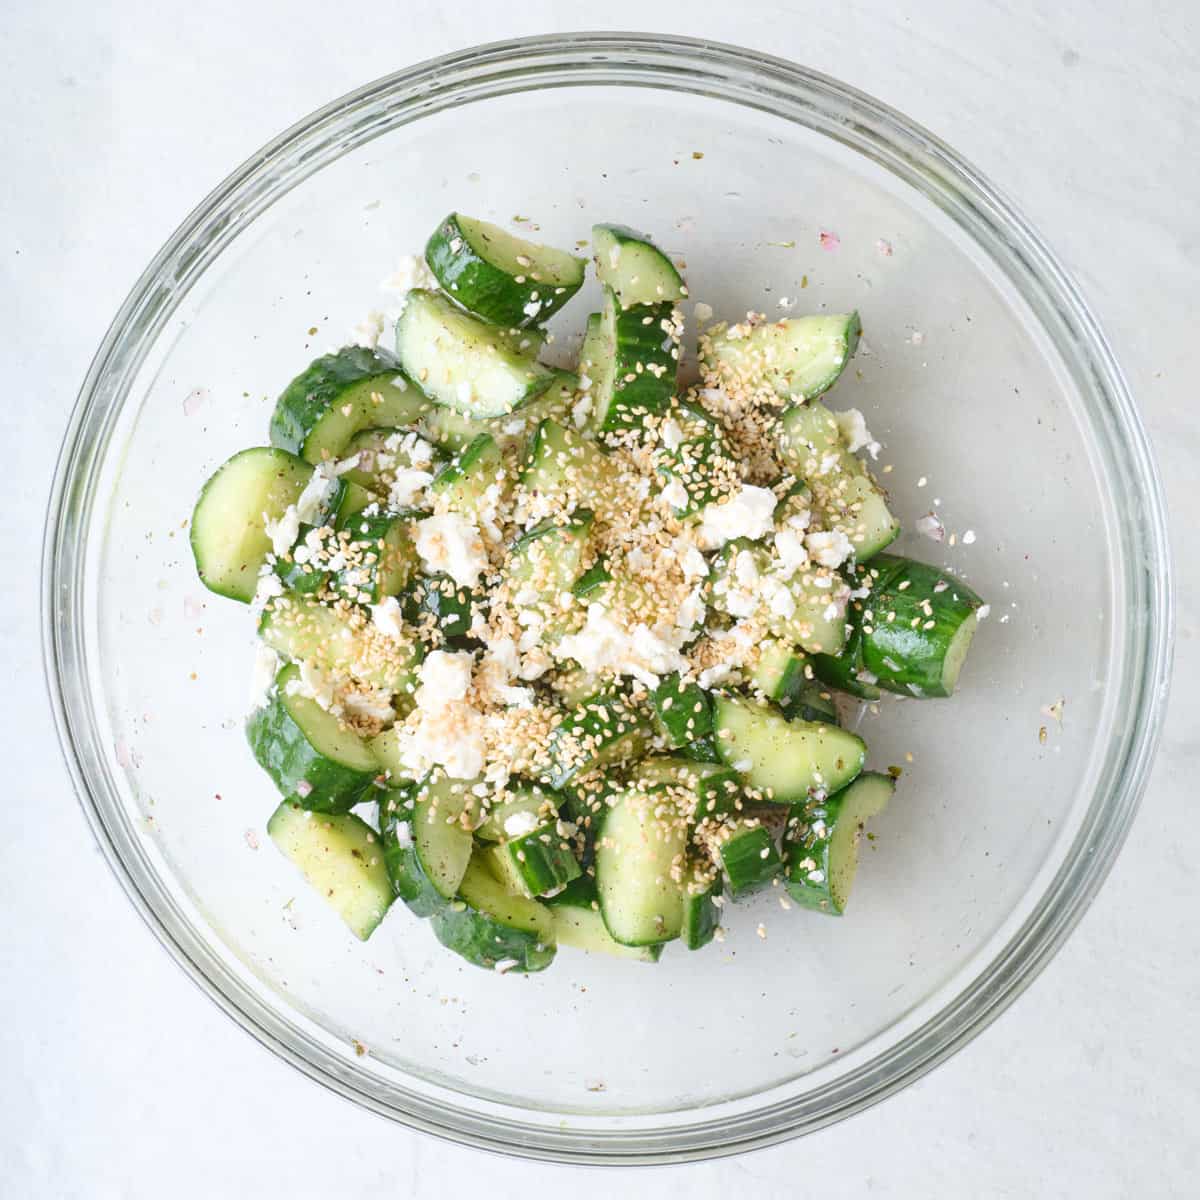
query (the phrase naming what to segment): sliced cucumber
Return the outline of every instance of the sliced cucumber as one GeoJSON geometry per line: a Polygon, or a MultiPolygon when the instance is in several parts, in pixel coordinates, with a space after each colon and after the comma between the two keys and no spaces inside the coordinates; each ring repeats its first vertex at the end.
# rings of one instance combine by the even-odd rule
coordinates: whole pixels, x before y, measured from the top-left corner
{"type": "Polygon", "coordinates": [[[715,699],[716,746],[724,762],[733,767],[750,786],[772,803],[791,804],[805,801],[811,793],[832,793],[852,781],[861,771],[865,757],[865,745],[858,736],[828,724],[790,721],[769,707],[724,694],[715,699]]]}
{"type": "Polygon", "coordinates": [[[787,858],[787,888],[792,898],[806,907],[836,915],[844,913],[857,869],[859,844],[867,820],[883,811],[895,790],[895,780],[889,775],[866,772],[846,787],[820,802],[805,806],[789,823],[787,858]]]}
{"type": "Polygon", "coordinates": [[[785,710],[808,681],[806,670],[807,660],[803,654],[784,642],[774,639],[768,639],[759,645],[759,655],[750,673],[747,681],[752,688],[785,710]]]}
{"type": "Polygon", "coordinates": [[[365,942],[385,915],[393,899],[392,892],[378,836],[364,821],[352,814],[332,814],[316,815],[290,800],[284,800],[268,821],[267,832],[280,850],[301,872],[310,885],[332,906],[356,937],[365,942]]]}
{"type": "Polygon", "coordinates": [[[661,955],[661,945],[639,946],[635,947],[623,945],[612,938],[604,924],[594,882],[589,876],[582,876],[545,901],[552,912],[558,943],[591,953],[600,953],[636,961],[657,962],[661,955]]]}
{"type": "Polygon", "coordinates": [[[721,895],[723,888],[721,876],[713,873],[711,868],[704,869],[695,863],[684,876],[683,889],[683,918],[680,937],[689,950],[699,950],[712,941],[720,924],[720,911],[716,902],[721,895]]]}
{"type": "Polygon", "coordinates": [[[882,689],[917,697],[949,697],[953,692],[978,623],[977,613],[984,601],[973,590],[952,575],[929,565],[885,554],[874,559],[871,567],[879,569],[870,593],[856,619],[861,635],[861,666],[882,689]]]}
{"type": "Polygon", "coordinates": [[[398,360],[390,354],[361,347],[348,347],[318,359],[291,382],[278,399],[271,422],[270,437],[272,445],[299,455],[311,463],[342,458],[353,436],[365,428],[410,425],[430,406],[425,394],[404,373],[398,360]]]}
{"type": "Polygon", "coordinates": [[[246,723],[247,738],[256,761],[268,773],[283,796],[303,808],[321,812],[343,813],[364,798],[380,769],[366,743],[336,717],[305,696],[288,693],[288,684],[300,677],[297,667],[288,664],[279,671],[266,705],[255,710],[246,723]]]}
{"type": "Polygon", "coordinates": [[[470,783],[449,779],[440,771],[424,781],[414,790],[411,828],[414,858],[424,876],[438,895],[447,901],[455,897],[472,856],[473,844],[472,829],[477,808],[470,783]]]}
{"type": "Polygon", "coordinates": [[[613,224],[597,224],[592,227],[592,243],[597,274],[600,282],[614,292],[623,308],[639,305],[673,304],[686,296],[687,291],[679,272],[666,254],[654,245],[648,237],[621,225],[613,224]]]}
{"type": "Polygon", "coordinates": [[[336,576],[336,588],[347,598],[361,604],[378,605],[385,597],[398,595],[405,590],[420,565],[412,537],[413,513],[371,516],[357,514],[345,524],[344,529],[348,537],[341,545],[348,565],[336,576]]]}
{"type": "Polygon", "coordinates": [[[549,909],[535,901],[508,893],[477,856],[473,859],[462,880],[458,899],[432,915],[432,928],[439,941],[471,963],[486,969],[530,973],[545,969],[553,960],[556,948],[555,922],[549,909]]]}
{"type": "Polygon", "coordinates": [[[717,751],[714,737],[710,735],[676,749],[675,755],[692,762],[705,763],[721,763],[721,758],[717,751]]]}
{"type": "Polygon", "coordinates": [[[731,897],[735,899],[758,890],[767,885],[782,869],[782,860],[770,830],[755,818],[747,818],[732,823],[721,830],[717,840],[717,853],[728,884],[731,897]]]}
{"type": "Polygon", "coordinates": [[[350,440],[345,449],[345,458],[357,457],[357,465],[341,476],[347,483],[357,485],[372,497],[387,499],[400,471],[415,470],[431,473],[438,471],[439,455],[420,436],[412,432],[394,428],[369,428],[356,433],[350,440]]]}
{"type": "Polygon", "coordinates": [[[379,802],[379,826],[384,861],[394,892],[416,916],[427,917],[447,904],[445,896],[434,886],[417,854],[413,830],[415,783],[383,792],[379,802]]]}
{"type": "Polygon", "coordinates": [[[390,693],[410,694],[415,690],[423,649],[413,631],[406,629],[402,638],[392,637],[375,628],[360,609],[344,600],[333,606],[305,595],[285,595],[270,601],[260,622],[260,635],[269,646],[293,661],[308,660],[320,671],[362,682],[390,693]]]}
{"type": "Polygon", "coordinates": [[[467,638],[474,625],[476,614],[486,606],[486,593],[482,588],[473,590],[458,585],[449,576],[439,574],[418,579],[410,594],[413,624],[421,628],[430,620],[443,639],[452,640],[467,638]]]}
{"type": "Polygon", "coordinates": [[[711,328],[701,340],[702,364],[720,379],[738,382],[742,387],[762,381],[781,395],[803,400],[818,396],[832,387],[855,352],[861,330],[858,313],[791,318],[750,327],[717,325],[711,328]]]}
{"type": "Polygon", "coordinates": [[[724,431],[718,422],[702,409],[690,404],[682,403],[669,410],[660,429],[660,445],[656,459],[657,468],[667,481],[678,485],[672,491],[672,506],[680,518],[697,513],[741,483],[740,467],[734,458],[724,431]],[[668,444],[663,436],[669,420],[678,425],[679,439],[678,445],[668,444]]]}
{"type": "Polygon", "coordinates": [[[311,466],[290,452],[270,447],[257,447],[234,454],[204,485],[190,521],[190,543],[201,582],[216,594],[249,603],[254,597],[258,576],[273,547],[265,529],[266,521],[278,521],[298,499],[313,475],[311,466]]]}
{"type": "Polygon", "coordinates": [[[890,511],[885,494],[862,462],[849,453],[834,415],[820,403],[791,405],[780,420],[780,448],[786,464],[808,483],[825,528],[842,531],[851,543],[857,562],[866,561],[890,544],[900,533],[900,524],[890,511]]]}
{"type": "Polygon", "coordinates": [[[595,442],[554,420],[544,420],[538,426],[529,444],[525,463],[520,476],[521,487],[535,496],[568,494],[576,496],[592,493],[601,498],[612,488],[618,469],[595,442]]]}
{"type": "MultiPolygon", "coordinates": [[[[529,433],[543,419],[566,420],[578,398],[578,378],[570,372],[552,369],[554,380],[545,392],[517,413],[491,419],[474,419],[450,408],[434,407],[420,419],[419,428],[424,436],[442,448],[452,452],[464,449],[479,433],[489,433],[505,450],[518,449],[524,444],[529,433]]],[[[534,331],[522,331],[527,336],[534,331]]],[[[527,339],[524,335],[517,343],[527,339]]]]}
{"type": "Polygon", "coordinates": [[[411,291],[396,329],[397,351],[406,371],[435,403],[477,419],[497,418],[517,411],[546,391],[555,380],[554,371],[515,351],[497,328],[458,308],[445,296],[420,289],[411,291]]]}
{"type": "Polygon", "coordinates": [[[723,763],[700,762],[676,756],[647,757],[636,764],[631,773],[632,780],[644,790],[669,787],[686,791],[693,797],[690,815],[694,822],[712,816],[735,811],[741,806],[743,787],[739,774],[723,763]]]}
{"type": "Polygon", "coordinates": [[[481,432],[444,467],[430,484],[430,494],[441,499],[449,510],[472,516],[479,511],[486,493],[496,484],[503,488],[507,479],[502,451],[493,436],[481,432]]]}
{"type": "Polygon", "coordinates": [[[489,851],[493,873],[516,894],[532,898],[554,893],[579,876],[580,871],[571,840],[559,831],[557,818],[538,825],[527,833],[510,836],[489,851]]]}
{"type": "Polygon", "coordinates": [[[612,938],[625,945],[648,945],[666,942],[678,937],[682,929],[684,904],[681,880],[688,835],[687,821],[668,794],[630,790],[622,792],[604,818],[595,853],[595,880],[604,922],[612,938]]]}
{"type": "Polygon", "coordinates": [[[590,394],[592,405],[587,425],[594,434],[612,437],[630,432],[640,435],[647,417],[663,413],[675,392],[679,353],[679,332],[671,305],[636,305],[623,309],[611,290],[606,290],[604,307],[594,336],[587,344],[589,359],[586,370],[591,380],[590,394]]]}
{"type": "Polygon", "coordinates": [[[559,789],[581,775],[603,766],[635,760],[643,756],[652,738],[653,729],[649,715],[623,693],[601,692],[571,710],[553,730],[546,748],[546,761],[539,772],[540,778],[552,788],[559,789]]]}
{"type": "Polygon", "coordinates": [[[678,673],[666,677],[652,693],[651,698],[658,725],[672,748],[680,747],[708,735],[712,730],[712,712],[708,693],[693,682],[683,683],[678,673]]]}
{"type": "Polygon", "coordinates": [[[483,840],[498,842],[516,833],[520,826],[525,825],[525,832],[555,817],[563,797],[534,784],[519,786],[513,789],[510,797],[503,802],[492,807],[476,831],[476,835],[483,840]]]}
{"type": "Polygon", "coordinates": [[[812,657],[811,664],[815,676],[827,686],[865,700],[877,700],[883,693],[875,684],[875,678],[864,666],[862,654],[863,636],[860,615],[864,609],[862,602],[858,601],[854,603],[855,615],[849,622],[846,644],[838,655],[817,654],[812,657]]]}
{"type": "Polygon", "coordinates": [[[537,613],[542,623],[541,642],[551,647],[576,626],[584,610],[572,595],[572,586],[580,575],[589,553],[594,516],[589,510],[578,509],[564,523],[555,518],[548,518],[520,537],[513,545],[505,563],[504,571],[512,591],[513,603],[522,610],[537,613]]]}
{"type": "Polygon", "coordinates": [[[488,222],[451,212],[431,235],[425,250],[425,259],[441,286],[466,308],[501,326],[520,328],[545,321],[563,306],[583,284],[586,260],[559,250],[526,241],[488,222]]]}

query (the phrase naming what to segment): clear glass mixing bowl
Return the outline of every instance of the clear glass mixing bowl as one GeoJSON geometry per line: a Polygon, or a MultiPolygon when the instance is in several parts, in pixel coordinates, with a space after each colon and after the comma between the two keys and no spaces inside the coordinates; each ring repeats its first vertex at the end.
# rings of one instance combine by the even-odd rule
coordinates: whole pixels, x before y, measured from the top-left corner
{"type": "MultiPolygon", "coordinates": [[[[44,584],[47,671],[67,759],[92,828],[146,923],[216,1002],[265,1044],[326,1086],[418,1129],[510,1153],[574,1161],[647,1163],[729,1153],[815,1129],[868,1105],[916,1078],[978,1032],[1027,985],[1071,929],[1113,862],[1146,779],[1166,689],[1172,617],[1162,502],[1144,435],[1110,350],[1075,289],[1044,244],[985,179],[934,138],[879,102],[785,61],[689,39],[603,34],[534,39],[472,49],[398,73],[332,104],[272,142],[204,201],[146,269],[98,351],[66,437],[48,521],[44,584]],[[731,316],[747,309],[862,310],[867,342],[834,399],[861,407],[894,469],[884,477],[906,526],[935,505],[956,545],[907,534],[901,549],[952,566],[992,603],[954,701],[890,703],[863,723],[874,763],[905,768],[895,804],[879,821],[846,919],[782,911],[771,895],[730,914],[728,941],[699,955],[670,950],[656,969],[565,952],[545,975],[505,978],[463,965],[400,907],[367,945],[359,945],[266,840],[262,827],[276,800],[244,745],[251,625],[244,608],[205,594],[193,572],[184,524],[203,479],[234,449],[264,441],[272,399],[288,379],[380,302],[378,284],[451,207],[503,221],[532,216],[544,241],[569,245],[600,218],[644,226],[686,259],[692,296],[731,316]],[[1042,709],[1064,698],[1062,726],[1042,709]]],[[[565,343],[590,307],[582,299],[556,321],[565,343]]]]}

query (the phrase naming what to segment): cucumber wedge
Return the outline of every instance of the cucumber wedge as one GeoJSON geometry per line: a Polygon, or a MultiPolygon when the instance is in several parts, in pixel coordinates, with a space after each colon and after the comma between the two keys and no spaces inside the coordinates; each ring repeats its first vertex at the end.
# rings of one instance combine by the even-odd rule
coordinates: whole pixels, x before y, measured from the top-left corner
{"type": "Polygon", "coordinates": [[[632,770],[631,777],[644,791],[667,787],[688,792],[694,797],[690,814],[693,821],[733,811],[740,807],[744,788],[738,773],[722,763],[699,762],[676,756],[653,756],[640,760],[632,770]]]}
{"type": "Polygon", "coordinates": [[[379,827],[384,862],[394,892],[416,916],[427,917],[446,905],[447,900],[428,877],[416,850],[413,829],[415,783],[383,792],[379,802],[379,827]]]}
{"type": "Polygon", "coordinates": [[[853,780],[861,771],[865,757],[865,743],[855,735],[832,725],[788,720],[770,707],[732,696],[721,695],[714,700],[716,747],[724,762],[738,772],[742,779],[771,803],[792,804],[806,801],[810,794],[835,792],[853,780]]]}
{"type": "Polygon", "coordinates": [[[717,854],[728,884],[730,897],[736,899],[766,887],[782,869],[782,860],[770,830],[754,818],[748,818],[731,824],[719,832],[717,854]]]}
{"type": "Polygon", "coordinates": [[[545,901],[553,916],[558,944],[568,946],[589,953],[598,953],[643,962],[657,962],[661,955],[661,945],[632,947],[616,942],[605,927],[600,910],[594,881],[589,876],[582,876],[545,901]]]}
{"type": "Polygon", "coordinates": [[[430,495],[440,498],[449,510],[473,516],[479,511],[487,490],[497,484],[504,489],[506,482],[503,454],[500,447],[490,434],[480,433],[447,464],[430,483],[430,495]]]}
{"type": "Polygon", "coordinates": [[[333,813],[346,812],[369,791],[380,768],[366,743],[336,717],[308,697],[288,693],[288,683],[299,678],[298,668],[288,664],[279,671],[266,705],[253,711],[246,725],[247,738],[256,761],[267,772],[283,796],[305,810],[333,813]]]}
{"type": "Polygon", "coordinates": [[[398,427],[412,424],[430,405],[423,392],[406,377],[398,360],[390,354],[361,347],[348,347],[318,359],[292,381],[278,399],[270,425],[271,444],[296,454],[313,464],[343,457],[352,437],[365,428],[386,426],[398,427]]]}
{"type": "Polygon", "coordinates": [[[300,496],[313,474],[310,464],[289,452],[270,447],[256,447],[234,454],[204,485],[192,516],[189,537],[200,581],[210,590],[222,596],[248,603],[254,598],[258,576],[273,547],[265,529],[266,521],[278,521],[300,496]]]}
{"type": "Polygon", "coordinates": [[[715,900],[722,895],[723,885],[720,874],[713,874],[711,870],[703,871],[694,864],[685,875],[683,886],[683,920],[680,937],[688,950],[698,950],[712,941],[720,924],[720,911],[715,900]]]}
{"type": "Polygon", "coordinates": [[[601,283],[613,291],[624,309],[639,305],[672,305],[688,294],[679,272],[666,254],[653,244],[647,236],[618,224],[597,224],[592,227],[592,243],[597,274],[601,283]]]}
{"type": "Polygon", "coordinates": [[[595,880],[604,923],[613,939],[626,945],[652,945],[678,938],[683,925],[683,887],[676,877],[682,871],[689,827],[683,815],[673,803],[659,794],[630,789],[622,792],[605,815],[595,852],[595,880]]]}
{"type": "Polygon", "coordinates": [[[394,898],[378,836],[364,821],[352,814],[315,815],[294,802],[285,800],[268,821],[267,832],[280,850],[301,872],[310,885],[332,906],[355,936],[366,942],[387,911],[394,898]]]}
{"type": "Polygon", "coordinates": [[[431,235],[425,250],[426,261],[443,289],[461,304],[489,321],[505,327],[520,328],[544,322],[568,302],[583,283],[587,260],[559,250],[526,241],[493,224],[452,212],[431,235]]]}
{"type": "Polygon", "coordinates": [[[786,877],[789,894],[805,907],[835,915],[844,913],[857,869],[859,844],[867,820],[883,811],[895,790],[895,781],[891,776],[866,772],[849,785],[821,802],[805,806],[789,821],[786,877]]]}
{"type": "Polygon", "coordinates": [[[742,384],[760,380],[774,389],[777,394],[799,400],[812,399],[832,387],[855,352],[861,330],[858,313],[792,318],[749,327],[717,325],[708,330],[701,340],[702,368],[719,379],[742,384]]]}
{"type": "Polygon", "coordinates": [[[446,296],[418,289],[411,291],[396,329],[397,354],[408,373],[434,402],[477,420],[508,415],[534,401],[555,382],[555,372],[516,350],[498,328],[456,307],[446,296]]]}
{"type": "Polygon", "coordinates": [[[546,761],[539,771],[540,778],[552,788],[559,789],[581,775],[603,766],[635,760],[643,756],[652,739],[653,729],[649,715],[622,693],[600,692],[572,709],[553,731],[546,749],[546,761]]]}
{"type": "Polygon", "coordinates": [[[493,873],[515,894],[531,898],[552,894],[580,876],[580,868],[575,856],[571,840],[558,831],[559,822],[556,818],[538,825],[527,833],[510,836],[489,851],[493,873]]]}
{"type": "Polygon", "coordinates": [[[531,973],[545,969],[554,959],[556,947],[555,922],[549,909],[535,901],[508,893],[477,856],[468,867],[461,884],[458,899],[433,914],[431,920],[433,931],[441,943],[475,966],[503,972],[531,973]]]}

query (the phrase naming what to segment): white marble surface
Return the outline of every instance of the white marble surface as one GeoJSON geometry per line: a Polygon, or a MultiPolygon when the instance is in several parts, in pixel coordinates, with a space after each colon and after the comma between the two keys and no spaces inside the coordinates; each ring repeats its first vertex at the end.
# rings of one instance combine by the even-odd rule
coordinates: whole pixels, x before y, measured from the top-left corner
{"type": "Polygon", "coordinates": [[[349,8],[306,0],[286,4],[7,0],[0,28],[2,185],[0,189],[0,323],[6,388],[0,407],[10,501],[0,540],[5,580],[0,655],[10,684],[0,694],[9,817],[0,844],[0,1196],[18,1198],[438,1196],[481,1185],[495,1198],[569,1190],[581,1199],[632,1186],[652,1196],[945,1197],[1195,1195],[1200,1164],[1200,946],[1194,829],[1199,605],[1194,515],[1200,502],[1200,342],[1193,327],[1200,246],[1200,17],[1190,0],[864,2],[649,5],[627,1],[525,0],[521,5],[397,3],[349,8]],[[61,767],[40,680],[35,582],[42,513],[58,438],[93,349],[136,274],[194,202],[267,138],[325,100],[398,66],[472,42],[557,29],[646,27],[735,41],[791,56],[877,94],[938,132],[1013,194],[1075,272],[1117,346],[1157,446],[1174,518],[1180,600],[1177,678],[1172,713],[1143,811],[1109,883],[1065,950],[1012,1010],[954,1060],[890,1102],[821,1135],[753,1156],[630,1178],[492,1160],[406,1133],[331,1096],[255,1046],[182,975],[141,925],[90,842],[61,767]]]}

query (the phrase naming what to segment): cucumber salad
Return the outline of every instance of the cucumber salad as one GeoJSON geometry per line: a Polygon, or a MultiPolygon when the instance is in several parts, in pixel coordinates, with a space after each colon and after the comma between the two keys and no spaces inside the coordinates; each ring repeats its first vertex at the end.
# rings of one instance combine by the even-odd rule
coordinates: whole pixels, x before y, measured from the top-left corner
{"type": "Polygon", "coordinates": [[[697,381],[679,384],[686,288],[677,265],[648,238],[619,225],[595,225],[589,242],[603,307],[589,316],[573,371],[548,365],[545,324],[584,284],[588,259],[523,240],[487,222],[452,213],[433,231],[395,324],[393,350],[369,341],[318,358],[283,390],[270,421],[269,444],[235,453],[203,487],[190,528],[199,577],[212,592],[249,604],[257,622],[256,699],[246,730],[252,753],[283,797],[268,824],[269,836],[360,939],[367,939],[398,901],[468,962],[503,973],[544,970],[562,945],[654,962],[669,941],[693,951],[720,937],[724,905],[773,887],[801,907],[836,916],[846,909],[865,823],[890,801],[894,775],[865,771],[866,744],[840,723],[833,695],[945,697],[953,692],[983,601],[950,573],[885,552],[900,528],[858,450],[872,445],[861,414],[821,403],[857,349],[858,314],[747,319],[698,328],[697,381]]]}

